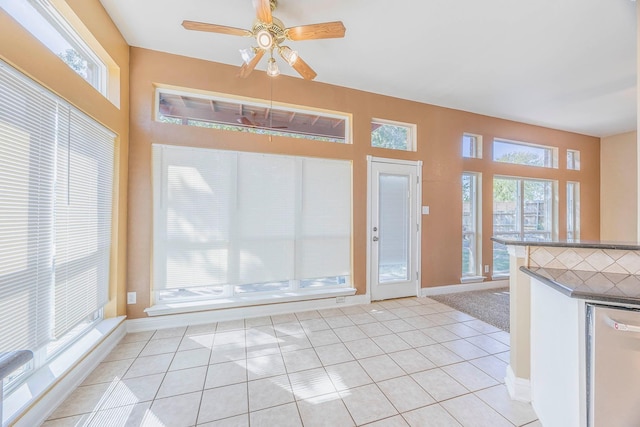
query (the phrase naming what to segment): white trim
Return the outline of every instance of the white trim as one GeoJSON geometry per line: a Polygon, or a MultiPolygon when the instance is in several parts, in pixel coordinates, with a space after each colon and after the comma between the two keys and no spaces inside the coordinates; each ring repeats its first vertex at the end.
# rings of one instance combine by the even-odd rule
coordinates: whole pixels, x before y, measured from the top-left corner
{"type": "Polygon", "coordinates": [[[368,155],[367,158],[368,162],[388,163],[392,164],[407,165],[418,167],[422,167],[422,161],[406,160],[377,157],[368,155]]]}
{"type": "Polygon", "coordinates": [[[127,320],[126,324],[128,333],[209,323],[215,322],[276,315],[304,311],[351,306],[370,303],[369,295],[354,295],[352,296],[341,296],[329,298],[273,304],[256,305],[247,307],[228,308],[217,310],[201,311],[127,320]]]}
{"type": "Polygon", "coordinates": [[[415,295],[420,296],[421,289],[422,271],[421,257],[422,229],[422,171],[423,161],[404,160],[376,157],[367,154],[367,235],[366,258],[366,294],[371,298],[372,292],[372,276],[371,272],[372,264],[372,192],[373,188],[372,165],[374,162],[383,164],[414,167],[417,183],[411,183],[411,186],[415,185],[415,222],[416,226],[415,245],[415,257],[412,261],[414,266],[415,273],[412,279],[415,284],[415,295]]]}
{"type": "Polygon", "coordinates": [[[372,232],[371,203],[370,199],[371,195],[372,175],[372,162],[374,158],[372,155],[366,155],[367,163],[367,198],[366,221],[367,227],[366,236],[367,240],[366,251],[366,294],[370,301],[371,299],[371,250],[372,232]]]}
{"type": "Polygon", "coordinates": [[[171,302],[163,304],[156,304],[144,310],[148,316],[153,316],[177,314],[223,309],[248,307],[269,304],[274,304],[301,301],[322,299],[327,298],[353,296],[356,292],[356,288],[331,288],[329,289],[309,291],[283,291],[276,294],[242,295],[238,295],[231,298],[209,299],[200,301],[176,302],[171,302]]]}
{"type": "Polygon", "coordinates": [[[70,395],[114,348],[126,334],[125,316],[104,320],[54,360],[34,373],[5,399],[5,425],[11,425],[15,427],[28,427],[41,425],[60,404],[70,395]]]}
{"type": "Polygon", "coordinates": [[[479,283],[483,282],[486,278],[485,276],[466,276],[460,278],[460,282],[461,284],[474,283],[479,283]]]}
{"type": "Polygon", "coordinates": [[[490,281],[474,283],[460,284],[449,285],[425,288],[422,288],[420,296],[425,297],[433,295],[438,295],[463,292],[485,290],[497,288],[508,287],[509,285],[509,280],[499,280],[495,281],[490,281]]]}
{"type": "Polygon", "coordinates": [[[510,396],[512,400],[524,402],[531,402],[531,385],[530,380],[516,377],[510,365],[508,365],[506,371],[505,384],[508,390],[510,396]]]}

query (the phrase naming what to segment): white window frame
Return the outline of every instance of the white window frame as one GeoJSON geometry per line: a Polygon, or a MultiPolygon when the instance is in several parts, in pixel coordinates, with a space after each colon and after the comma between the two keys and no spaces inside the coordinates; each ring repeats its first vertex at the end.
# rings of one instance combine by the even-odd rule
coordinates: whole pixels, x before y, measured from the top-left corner
{"type": "MultiPolygon", "coordinates": [[[[32,360],[5,378],[0,385],[7,399],[15,399],[22,400],[31,396],[24,394],[25,388],[33,390],[31,383],[33,374],[50,379],[52,372],[48,371],[52,363],[58,363],[62,359],[67,360],[78,355],[71,350],[77,343],[85,338],[89,331],[94,330],[97,324],[104,320],[104,310],[102,307],[90,313],[76,324],[70,324],[69,329],[56,339],[52,339],[33,349],[34,356],[32,360]],[[13,396],[15,391],[17,396],[13,396]]],[[[16,79],[22,81],[22,85],[36,92],[38,96],[57,105],[56,132],[59,132],[58,126],[63,126],[61,116],[67,117],[73,115],[102,128],[100,124],[48,90],[0,60],[0,70],[6,71],[16,79]]],[[[60,147],[64,142],[57,139],[53,142],[55,170],[59,174],[58,159],[60,147]]],[[[49,322],[54,322],[55,314],[54,291],[53,287],[48,289],[51,307],[51,314],[49,322]]],[[[54,213],[56,209],[56,197],[54,192],[50,207],[54,213]]],[[[56,225],[55,220],[51,226],[51,233],[55,236],[56,225]]],[[[54,269],[52,269],[51,284],[55,284],[54,269]]],[[[83,192],[69,193],[80,197],[85,196],[83,192]]],[[[71,138],[74,134],[69,127],[67,135],[71,138]]],[[[111,228],[109,242],[113,240],[113,228],[111,228]]],[[[39,378],[34,381],[41,385],[43,379],[39,378]]],[[[53,238],[51,243],[55,249],[56,239],[53,238]]],[[[67,146],[68,153],[71,157],[72,150],[67,146]]],[[[111,187],[113,192],[111,196],[113,201],[115,187],[111,187]]],[[[112,135],[113,139],[115,154],[115,135],[112,135]]],[[[52,259],[52,265],[56,265],[55,260],[52,259]]],[[[115,175],[115,168],[110,172],[115,175]]],[[[102,129],[110,134],[110,130],[102,129]]],[[[95,127],[88,130],[95,131],[95,127]]],[[[109,208],[110,216],[113,212],[109,208]]],[[[60,372],[54,372],[56,376],[60,372]]],[[[107,283],[111,282],[108,277],[107,283]]]]}
{"type": "Polygon", "coordinates": [[[494,138],[492,146],[492,161],[499,163],[514,164],[524,166],[548,168],[558,168],[558,149],[557,147],[538,144],[531,143],[500,138],[494,138]],[[548,150],[548,156],[546,156],[544,165],[530,165],[522,163],[503,161],[496,159],[495,154],[495,143],[502,143],[515,146],[528,147],[539,149],[548,150]]]}
{"type": "MultiPolygon", "coordinates": [[[[83,78],[105,97],[108,97],[108,86],[109,68],[105,62],[89,45],[80,35],[76,30],[54,5],[54,1],[46,0],[27,0],[26,3],[48,23],[51,29],[60,35],[82,59],[86,60],[90,65],[87,77],[81,75],[79,71],[72,68],[71,65],[65,62],[71,69],[83,78]]],[[[61,53],[55,51],[53,46],[46,39],[42,39],[41,30],[38,23],[29,18],[23,19],[21,15],[14,16],[22,25],[45,45],[50,50],[57,55],[61,53]]],[[[11,11],[5,9],[9,14],[11,11]]]]}
{"type": "MultiPolygon", "coordinates": [[[[352,144],[351,116],[350,114],[333,111],[314,109],[310,107],[289,105],[270,101],[251,98],[240,97],[219,93],[206,93],[198,92],[184,88],[175,89],[166,87],[161,85],[156,85],[155,96],[155,105],[154,120],[162,122],[163,115],[160,110],[160,95],[164,93],[167,94],[207,100],[214,102],[237,103],[238,105],[251,106],[289,112],[295,115],[297,113],[338,120],[343,120],[345,124],[344,141],[330,141],[331,143],[344,144],[352,144]]],[[[258,128],[260,132],[255,132],[270,135],[288,136],[302,139],[315,140],[314,135],[310,137],[303,133],[285,132],[267,128],[258,128]]],[[[205,120],[191,119],[185,118],[188,120],[176,120],[176,124],[196,126],[188,123],[190,119],[193,122],[206,122],[205,120]]],[[[223,126],[237,127],[241,131],[254,132],[251,128],[246,128],[239,124],[223,124],[223,126]]]]}
{"type": "Polygon", "coordinates": [[[464,132],[462,138],[462,158],[473,158],[482,159],[482,135],[474,134],[464,132]],[[469,150],[469,155],[464,155],[465,151],[465,145],[467,139],[470,145],[469,150]]]}
{"type": "MultiPolygon", "coordinates": [[[[469,255],[474,261],[474,266],[473,271],[467,272],[463,270],[461,279],[461,283],[477,281],[481,281],[485,278],[482,275],[482,229],[481,225],[482,223],[481,190],[482,186],[481,181],[482,177],[480,173],[474,172],[462,172],[463,183],[465,177],[470,177],[470,202],[471,222],[473,225],[473,230],[465,230],[463,224],[462,237],[462,247],[464,252],[465,236],[471,236],[471,244],[469,248],[470,253],[469,255]]],[[[463,202],[463,210],[462,214],[464,219],[464,199],[463,202]]]]}
{"type": "Polygon", "coordinates": [[[372,125],[377,124],[382,126],[386,126],[386,125],[404,128],[407,129],[407,147],[404,149],[400,148],[382,147],[374,146],[372,140],[370,145],[374,148],[380,148],[401,151],[417,151],[417,125],[409,123],[390,120],[377,118],[373,118],[371,122],[372,125]]]}
{"type": "MultiPolygon", "coordinates": [[[[558,196],[557,181],[545,179],[537,179],[525,177],[494,175],[493,179],[504,179],[517,181],[516,221],[517,231],[509,232],[499,232],[495,230],[495,212],[492,206],[492,225],[493,235],[497,235],[509,238],[522,240],[526,239],[524,225],[525,221],[524,196],[524,186],[526,182],[542,182],[551,184],[551,189],[552,193],[549,197],[548,203],[550,203],[549,210],[550,217],[548,220],[551,226],[551,230],[542,230],[539,234],[548,234],[547,239],[552,240],[557,238],[558,231],[558,205],[557,198],[558,196]]],[[[495,266],[495,252],[492,258],[492,265],[493,277],[504,277],[509,275],[508,271],[496,271],[495,266]]],[[[494,242],[493,248],[505,246],[494,242]]],[[[495,195],[493,204],[495,204],[495,195]]]]}
{"type": "Polygon", "coordinates": [[[568,181],[566,191],[567,209],[566,213],[567,219],[567,240],[580,240],[580,182],[568,181]]]}
{"type": "Polygon", "coordinates": [[[579,150],[567,149],[567,167],[566,165],[567,170],[574,170],[579,171],[581,167],[580,162],[580,152],[579,150]]]}
{"type": "MultiPolygon", "coordinates": [[[[304,160],[347,162],[339,159],[310,159],[298,156],[287,156],[272,154],[238,152],[191,147],[182,147],[154,144],[154,166],[153,171],[154,193],[154,260],[153,275],[154,279],[153,298],[153,306],[145,310],[150,316],[162,314],[193,311],[204,306],[213,308],[240,307],[274,302],[295,301],[331,296],[351,295],[356,291],[352,286],[353,271],[352,258],[348,258],[348,273],[341,275],[331,275],[323,277],[293,277],[289,280],[246,282],[238,281],[240,266],[231,262],[227,266],[229,275],[223,283],[182,288],[166,285],[171,280],[167,276],[167,260],[166,253],[167,243],[166,228],[167,214],[170,208],[165,201],[168,177],[166,174],[171,164],[165,154],[169,149],[173,154],[178,153],[184,159],[206,151],[210,154],[223,153],[227,156],[254,156],[271,157],[292,160],[295,166],[296,186],[295,193],[291,195],[296,207],[294,213],[295,245],[302,244],[309,238],[300,227],[304,218],[302,209],[304,196],[301,188],[304,160]],[[237,287],[258,287],[267,284],[281,284],[284,288],[240,292],[237,287]],[[305,286],[305,282],[319,282],[325,282],[321,287],[305,286]],[[335,283],[329,283],[335,278],[335,283]]],[[[224,240],[229,242],[230,247],[241,241],[237,219],[240,211],[235,211],[236,201],[229,205],[233,211],[230,215],[227,229],[229,234],[224,240]]],[[[229,194],[238,194],[237,186],[241,177],[236,167],[232,165],[229,185],[231,186],[229,194]]],[[[350,199],[348,208],[350,217],[348,225],[344,224],[349,233],[349,245],[353,245],[352,215],[352,200],[350,199]]],[[[294,276],[304,275],[304,264],[297,264],[297,256],[294,276]]],[[[302,253],[304,246],[296,246],[298,256],[302,253]]],[[[217,240],[202,243],[213,247],[217,240]]],[[[350,164],[349,173],[352,177],[352,168],[350,164]]]]}

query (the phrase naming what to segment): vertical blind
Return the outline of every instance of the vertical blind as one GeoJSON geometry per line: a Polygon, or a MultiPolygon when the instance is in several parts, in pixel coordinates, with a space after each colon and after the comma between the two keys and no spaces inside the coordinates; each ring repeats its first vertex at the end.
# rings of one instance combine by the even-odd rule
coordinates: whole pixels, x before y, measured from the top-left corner
{"type": "Polygon", "coordinates": [[[161,145],[153,145],[154,192],[154,286],[155,290],[252,284],[348,275],[351,269],[351,165],[350,161],[308,158],[161,145]]]}
{"type": "Polygon", "coordinates": [[[88,315],[102,307],[107,298],[113,173],[114,135],[55,96],[0,61],[0,352],[22,349],[36,350],[75,326],[88,315]]]}

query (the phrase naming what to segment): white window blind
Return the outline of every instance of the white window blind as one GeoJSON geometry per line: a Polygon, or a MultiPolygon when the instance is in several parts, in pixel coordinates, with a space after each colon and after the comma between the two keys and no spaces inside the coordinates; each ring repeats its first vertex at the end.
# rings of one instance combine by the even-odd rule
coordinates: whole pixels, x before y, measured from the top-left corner
{"type": "Polygon", "coordinates": [[[347,161],[309,158],[154,145],[154,286],[155,290],[206,287],[236,286],[241,293],[242,287],[261,283],[291,281],[331,276],[349,275],[351,268],[351,164],[347,161]]]}
{"type": "Polygon", "coordinates": [[[48,341],[51,311],[50,294],[52,288],[53,234],[53,202],[57,103],[0,64],[0,352],[22,349],[36,349],[48,341]]]}
{"type": "Polygon", "coordinates": [[[111,208],[113,173],[114,136],[100,125],[77,111],[46,90],[0,61],[0,352],[22,349],[36,350],[75,326],[86,317],[103,306],[107,299],[111,230],[111,208]]]}
{"type": "Polygon", "coordinates": [[[68,126],[66,135],[59,139],[57,161],[55,217],[56,230],[55,275],[55,336],[59,337],[106,303],[108,299],[109,269],[110,256],[114,146],[113,135],[90,119],[70,109],[67,121],[60,116],[59,123],[68,126]]]}

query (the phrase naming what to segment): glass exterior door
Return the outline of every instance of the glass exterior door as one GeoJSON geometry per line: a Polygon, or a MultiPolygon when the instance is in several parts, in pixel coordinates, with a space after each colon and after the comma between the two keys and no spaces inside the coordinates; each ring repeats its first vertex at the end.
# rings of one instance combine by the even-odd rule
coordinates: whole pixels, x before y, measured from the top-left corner
{"type": "Polygon", "coordinates": [[[376,300],[417,295],[419,287],[417,254],[419,198],[417,192],[418,185],[417,180],[419,168],[415,164],[371,162],[370,212],[371,217],[370,244],[370,275],[372,299],[376,300]]]}

